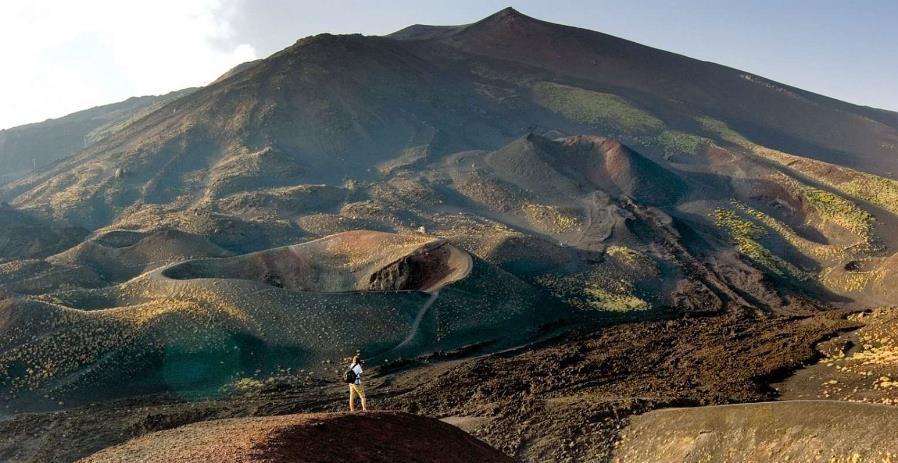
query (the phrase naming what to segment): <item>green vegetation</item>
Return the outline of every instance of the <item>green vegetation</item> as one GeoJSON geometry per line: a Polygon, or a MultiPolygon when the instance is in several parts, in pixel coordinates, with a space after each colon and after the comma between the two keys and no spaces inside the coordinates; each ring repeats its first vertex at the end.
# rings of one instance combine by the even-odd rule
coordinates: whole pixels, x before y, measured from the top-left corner
{"type": "Polygon", "coordinates": [[[772,253],[757,241],[767,235],[766,229],[743,217],[731,210],[718,207],[715,211],[715,220],[718,226],[725,230],[734,242],[738,251],[753,262],[769,273],[782,277],[793,278],[804,280],[808,278],[807,274],[790,263],[772,253]]]}
{"type": "Polygon", "coordinates": [[[677,154],[683,154],[696,155],[704,151],[712,143],[711,139],[674,130],[665,130],[657,136],[657,143],[663,148],[665,155],[669,156],[677,154]]]}
{"type": "Polygon", "coordinates": [[[656,263],[652,258],[641,252],[626,246],[618,245],[610,245],[606,250],[606,254],[614,266],[633,278],[642,279],[656,278],[658,275],[658,269],[656,263]]]}
{"type": "Polygon", "coordinates": [[[743,239],[756,240],[764,237],[767,233],[765,229],[751,221],[744,219],[733,211],[728,209],[718,208],[715,211],[715,218],[717,225],[723,228],[736,240],[743,239]]]}
{"type": "Polygon", "coordinates": [[[767,148],[759,145],[752,144],[748,147],[756,154],[777,163],[793,171],[823,183],[848,196],[875,204],[893,213],[898,215],[898,183],[894,180],[867,173],[857,171],[852,169],[798,156],[767,148]]]}
{"type": "Polygon", "coordinates": [[[705,116],[696,119],[700,124],[703,129],[718,136],[725,141],[741,146],[746,147],[751,143],[739,133],[733,130],[724,122],[716,119],[705,116]]]}
{"type": "Polygon", "coordinates": [[[636,107],[626,100],[616,95],[547,82],[540,82],[532,87],[536,102],[541,105],[575,122],[590,125],[596,125],[610,128],[617,133],[611,135],[625,135],[639,143],[659,146],[667,156],[678,154],[698,155],[712,143],[711,139],[675,130],[668,130],[664,122],[651,114],[636,107]]]}
{"type": "Polygon", "coordinates": [[[656,133],[664,130],[665,126],[662,121],[648,113],[635,107],[626,100],[616,95],[594,91],[547,82],[540,82],[532,87],[536,102],[541,105],[571,120],[582,124],[608,126],[622,134],[631,135],[650,133],[656,133]]]}
{"type": "Polygon", "coordinates": [[[580,230],[580,220],[574,215],[557,207],[525,202],[521,208],[530,223],[542,230],[551,233],[565,233],[580,230]]]}
{"type": "Polygon", "coordinates": [[[847,271],[841,268],[827,268],[819,275],[818,279],[821,284],[827,288],[838,293],[846,294],[864,291],[870,284],[879,279],[884,275],[884,270],[880,268],[870,271],[863,271],[859,272],[847,271]]]}
{"type": "Polygon", "coordinates": [[[833,223],[861,237],[864,243],[869,243],[872,239],[872,226],[875,219],[873,215],[862,209],[853,202],[830,192],[813,187],[799,181],[783,173],[777,172],[775,180],[805,200],[806,204],[822,219],[833,223]]]}
{"type": "Polygon", "coordinates": [[[898,215],[898,183],[894,180],[866,173],[855,172],[857,175],[847,182],[839,183],[837,187],[846,193],[871,202],[880,206],[898,215]]]}
{"type": "MultiPolygon", "coordinates": [[[[886,209],[898,215],[898,181],[836,165],[771,149],[752,142],[733,130],[724,122],[708,117],[701,117],[697,119],[705,130],[715,134],[722,139],[747,149],[753,153],[802,175],[812,178],[849,196],[870,202],[886,209]]],[[[830,202],[826,207],[842,207],[830,202]]]]}
{"type": "Polygon", "coordinates": [[[813,187],[805,186],[801,190],[804,196],[818,214],[825,219],[830,220],[863,237],[869,239],[874,218],[870,213],[858,207],[855,203],[833,194],[813,187]]]}
{"type": "Polygon", "coordinates": [[[554,295],[577,309],[590,311],[623,312],[648,310],[652,307],[650,303],[634,294],[635,289],[631,282],[623,278],[619,273],[607,268],[595,268],[589,271],[562,276],[553,274],[548,274],[537,278],[537,282],[546,288],[554,295]]]}
{"type": "Polygon", "coordinates": [[[584,291],[587,296],[587,301],[590,306],[596,309],[615,312],[638,311],[650,309],[650,304],[644,300],[631,294],[625,293],[616,293],[608,291],[597,284],[586,284],[584,291]]]}
{"type": "Polygon", "coordinates": [[[775,232],[787,242],[806,255],[820,261],[832,261],[844,258],[849,254],[849,248],[845,248],[820,244],[803,238],[793,231],[790,227],[776,219],[760,211],[738,202],[734,202],[734,207],[750,217],[756,220],[775,232]]]}

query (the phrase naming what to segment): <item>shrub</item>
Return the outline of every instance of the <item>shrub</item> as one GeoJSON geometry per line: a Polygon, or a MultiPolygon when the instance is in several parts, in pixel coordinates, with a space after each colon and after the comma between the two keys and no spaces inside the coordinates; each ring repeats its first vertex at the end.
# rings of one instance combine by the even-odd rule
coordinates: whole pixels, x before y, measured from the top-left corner
{"type": "Polygon", "coordinates": [[[662,121],[650,114],[634,106],[626,100],[615,95],[547,82],[540,82],[533,86],[532,90],[537,103],[575,122],[588,125],[606,126],[624,135],[635,135],[649,133],[656,133],[664,130],[665,126],[662,121]]]}

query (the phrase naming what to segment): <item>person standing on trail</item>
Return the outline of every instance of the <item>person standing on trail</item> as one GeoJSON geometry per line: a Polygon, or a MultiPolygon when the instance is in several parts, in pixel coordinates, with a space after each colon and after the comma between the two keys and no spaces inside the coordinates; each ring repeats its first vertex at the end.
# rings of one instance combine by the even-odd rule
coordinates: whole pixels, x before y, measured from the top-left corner
{"type": "Polygon", "coordinates": [[[353,356],[349,367],[344,374],[344,381],[349,385],[349,408],[351,412],[355,410],[355,397],[358,396],[361,402],[362,408],[363,411],[367,411],[365,391],[362,382],[362,376],[363,370],[361,366],[363,362],[360,360],[358,355],[353,356]]]}

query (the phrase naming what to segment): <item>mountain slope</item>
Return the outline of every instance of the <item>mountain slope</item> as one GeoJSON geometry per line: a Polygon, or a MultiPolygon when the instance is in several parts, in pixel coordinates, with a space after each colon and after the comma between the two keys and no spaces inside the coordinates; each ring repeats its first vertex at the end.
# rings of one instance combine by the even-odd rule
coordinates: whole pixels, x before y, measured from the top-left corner
{"type": "Polygon", "coordinates": [[[177,208],[252,188],[373,178],[379,165],[410,150],[432,158],[463,149],[494,148],[533,129],[611,135],[652,152],[694,151],[705,139],[719,137],[701,123],[712,117],[758,143],[869,172],[898,173],[898,131],[893,113],[858,107],[777,84],[743,72],[661,51],[595,32],[542,22],[508,9],[469,26],[409,29],[391,38],[323,35],[305,39],[265,60],[254,62],[132,125],[56,167],[3,189],[3,196],[22,205],[37,206],[91,228],[108,224],[127,207],[140,203],[178,203],[177,208]]]}
{"type": "Polygon", "coordinates": [[[76,244],[88,234],[87,230],[76,227],[58,227],[51,224],[42,218],[30,213],[17,210],[6,205],[0,205],[0,263],[10,260],[21,259],[29,259],[48,256],[64,250],[76,244]]]}
{"type": "Polygon", "coordinates": [[[471,107],[488,107],[488,102],[471,90],[472,84],[454,77],[454,72],[425,61],[391,39],[323,35],[304,40],[242,72],[181,99],[46,172],[10,186],[18,204],[43,204],[65,217],[70,204],[80,209],[78,222],[93,226],[109,223],[118,212],[135,202],[168,203],[184,195],[196,200],[207,194],[219,195],[261,186],[275,186],[326,181],[337,182],[346,177],[370,177],[373,165],[397,155],[403,149],[420,145],[447,151],[486,144],[496,146],[505,138],[505,127],[514,124],[516,118],[468,112],[471,107]]]}
{"type": "MultiPolygon", "coordinates": [[[[813,346],[836,331],[857,326],[845,313],[894,303],[898,244],[898,181],[890,178],[895,114],[850,105],[725,68],[588,31],[550,24],[506,10],[471,25],[440,27],[417,26],[388,37],[319,34],[266,58],[239,66],[213,83],[117,126],[92,145],[34,174],[0,187],[0,241],[0,393],[12,413],[119,399],[129,425],[98,423],[107,443],[206,417],[335,408],[345,405],[345,385],[322,397],[310,384],[332,385],[340,358],[361,349],[385,398],[398,408],[485,424],[475,431],[505,452],[532,461],[607,457],[626,417],[654,408],[774,399],[771,380],[814,359],[813,346]],[[189,414],[169,421],[134,405],[170,394],[186,409],[195,405],[184,398],[221,398],[246,386],[262,394],[259,408],[237,399],[228,415],[189,414]]],[[[31,445],[31,437],[2,446],[15,449],[31,445]]],[[[62,440],[83,437],[58,426],[62,440]]]]}
{"type": "Polygon", "coordinates": [[[133,97],[121,102],[100,106],[70,114],[57,119],[0,130],[0,183],[4,183],[31,172],[34,167],[42,169],[57,160],[72,154],[120,129],[132,121],[156,109],[166,102],[171,101],[192,91],[192,88],[157,96],[133,97]]]}
{"type": "Polygon", "coordinates": [[[524,64],[588,82],[597,89],[617,93],[654,109],[661,114],[682,113],[715,117],[764,144],[789,151],[800,152],[832,162],[872,172],[891,172],[898,175],[898,117],[895,113],[857,106],[791,87],[742,71],[652,48],[597,32],[539,21],[508,8],[473,24],[442,29],[406,30],[395,33],[396,38],[444,44],[478,56],[524,64]]]}
{"type": "MultiPolygon", "coordinates": [[[[169,103],[50,168],[0,189],[12,205],[63,223],[100,231],[178,229],[203,236],[232,252],[253,251],[358,228],[401,232],[424,226],[446,236],[463,237],[463,227],[483,227],[471,236],[469,250],[511,269],[552,268],[569,252],[546,246],[546,240],[592,253],[621,245],[677,268],[661,272],[677,282],[724,249],[773,276],[802,282],[799,286],[831,301],[829,292],[861,299],[879,293],[878,273],[898,248],[889,231],[898,224],[892,204],[898,196],[898,182],[822,161],[843,148],[843,164],[877,168],[896,159],[867,148],[890,146],[894,133],[887,112],[876,111],[877,123],[867,110],[807,93],[767,85],[734,70],[650,48],[599,33],[537,21],[508,8],[472,25],[444,27],[415,27],[387,37],[321,35],[304,39],[265,59],[242,65],[208,86],[169,103]],[[812,149],[810,158],[771,148],[782,142],[781,133],[812,149]],[[649,248],[659,233],[689,257],[684,260],[649,248]],[[854,284],[837,282],[847,270],[854,284]]],[[[653,286],[654,300],[670,302],[671,287],[653,286]]],[[[643,274],[613,296],[632,297],[643,274]]],[[[728,286],[718,275],[701,278],[719,291],[728,286]]],[[[564,271],[578,275],[589,266],[569,264],[564,271]]],[[[554,291],[567,294],[568,283],[553,282],[554,291]]]]}
{"type": "Polygon", "coordinates": [[[413,27],[389,37],[319,35],[307,38],[265,59],[242,65],[208,86],[161,106],[48,169],[0,188],[0,194],[14,206],[47,219],[104,233],[123,228],[145,232],[173,229],[200,235],[227,251],[244,253],[358,228],[404,233],[422,226],[444,237],[465,241],[465,249],[509,270],[526,273],[560,297],[594,307],[644,307],[675,303],[695,306],[694,291],[712,312],[732,301],[747,303],[731,286],[777,306],[765,282],[726,279],[720,269],[746,264],[829,301],[880,295],[879,273],[898,249],[890,231],[898,224],[892,204],[898,195],[897,182],[821,161],[835,157],[846,166],[860,165],[876,171],[898,158],[885,155],[896,133],[887,112],[868,110],[760,80],[729,68],[690,59],[595,32],[542,22],[507,9],[471,25],[445,27],[413,27]],[[622,255],[648,263],[612,292],[610,283],[629,271],[622,255]],[[770,148],[798,142],[812,151],[797,154],[770,148]],[[571,283],[579,278],[596,283],[590,296],[571,283]],[[592,253],[618,253],[597,266],[592,253]],[[850,273],[851,286],[838,283],[844,272],[850,273]]]}

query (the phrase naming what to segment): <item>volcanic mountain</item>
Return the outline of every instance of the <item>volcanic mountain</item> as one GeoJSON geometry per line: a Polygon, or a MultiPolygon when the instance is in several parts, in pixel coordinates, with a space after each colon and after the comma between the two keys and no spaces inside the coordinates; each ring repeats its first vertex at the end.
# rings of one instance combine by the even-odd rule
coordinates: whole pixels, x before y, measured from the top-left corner
{"type": "Polygon", "coordinates": [[[176,100],[53,167],[4,189],[4,196],[18,204],[45,208],[49,213],[93,227],[110,224],[132,205],[177,203],[179,209],[242,190],[308,183],[377,178],[377,165],[400,156],[426,155],[431,158],[466,149],[494,148],[539,126],[568,133],[599,132],[657,151],[673,152],[695,142],[681,134],[712,135],[707,126],[719,121],[758,144],[872,172],[897,172],[898,121],[893,114],[857,107],[789,88],[742,72],[645,47],[598,33],[546,23],[505,10],[469,26],[439,29],[419,28],[395,34],[396,38],[322,35],[311,37],[208,86],[176,100]]]}
{"type": "MultiPolygon", "coordinates": [[[[834,100],[738,70],[662,51],[600,33],[544,22],[509,9],[463,26],[412,26],[385,37],[323,34],[306,38],[264,59],[240,65],[207,86],[136,108],[78,151],[0,188],[0,290],[0,390],[10,413],[158,395],[206,399],[259,383],[264,391],[279,378],[326,381],[340,373],[334,362],[360,348],[383,382],[385,403],[397,409],[492,423],[474,431],[509,454],[530,460],[607,456],[625,417],[654,407],[774,399],[769,383],[814,357],[814,343],[852,325],[844,312],[894,303],[898,278],[898,114],[834,100]],[[515,379],[500,386],[484,361],[515,379]],[[411,387],[407,378],[424,369],[434,374],[411,387]],[[580,441],[578,436],[585,420],[596,425],[580,441]],[[420,400],[417,390],[429,391],[440,399],[420,400]]],[[[227,413],[297,412],[269,404],[227,413]]],[[[317,399],[297,402],[322,410],[334,404],[317,399]]],[[[140,432],[165,428],[141,424],[140,432]]]]}
{"type": "Polygon", "coordinates": [[[554,24],[528,17],[510,7],[471,25],[446,27],[413,26],[390,35],[403,41],[443,44],[473,55],[502,62],[517,64],[551,73],[555,78],[583,82],[590,89],[615,94],[646,108],[677,128],[689,127],[689,121],[681,119],[683,115],[714,117],[762,144],[794,152],[812,152],[818,158],[869,171],[898,171],[895,157],[898,116],[892,112],[855,106],[765,79],[749,73],[655,49],[597,32],[554,24]]]}

